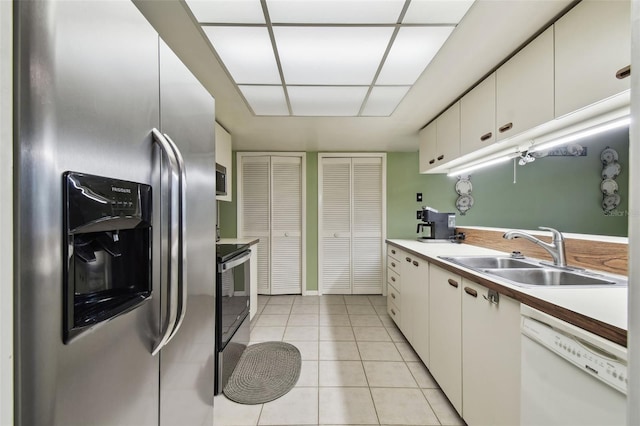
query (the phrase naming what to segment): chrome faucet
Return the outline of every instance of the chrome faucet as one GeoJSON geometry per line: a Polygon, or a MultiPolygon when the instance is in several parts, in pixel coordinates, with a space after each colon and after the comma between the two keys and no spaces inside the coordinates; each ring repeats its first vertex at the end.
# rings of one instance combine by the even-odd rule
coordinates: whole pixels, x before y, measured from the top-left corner
{"type": "Polygon", "coordinates": [[[507,239],[520,238],[526,239],[538,245],[550,253],[553,259],[553,265],[561,267],[567,267],[563,235],[556,229],[545,227],[539,227],[540,230],[550,231],[553,235],[552,243],[547,243],[527,233],[516,230],[511,230],[504,233],[503,238],[507,239]]]}

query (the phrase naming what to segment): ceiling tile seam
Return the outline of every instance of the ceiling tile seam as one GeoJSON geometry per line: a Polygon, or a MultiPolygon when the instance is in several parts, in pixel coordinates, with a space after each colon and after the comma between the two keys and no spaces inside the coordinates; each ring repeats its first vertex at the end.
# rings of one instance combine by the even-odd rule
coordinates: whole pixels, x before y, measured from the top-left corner
{"type": "Polygon", "coordinates": [[[235,23],[231,22],[227,23],[199,22],[198,25],[205,27],[290,27],[318,27],[323,28],[337,27],[352,28],[363,27],[368,28],[403,27],[454,27],[458,25],[457,23],[406,23],[386,24],[364,23],[311,23],[307,22],[291,23],[271,23],[270,25],[259,23],[235,23]]]}
{"type": "Polygon", "coordinates": [[[267,5],[265,0],[260,1],[268,31],[279,74],[281,79],[282,87],[289,112],[289,116],[293,116],[293,111],[287,88],[286,83],[275,39],[275,37],[271,23],[267,5]]]}
{"type": "Polygon", "coordinates": [[[365,109],[372,91],[388,56],[399,31],[402,20],[404,17],[410,4],[411,0],[406,0],[395,25],[394,30],[389,40],[388,44],[382,57],[380,63],[367,92],[364,98],[357,116],[362,116],[364,109],[365,109]]]}

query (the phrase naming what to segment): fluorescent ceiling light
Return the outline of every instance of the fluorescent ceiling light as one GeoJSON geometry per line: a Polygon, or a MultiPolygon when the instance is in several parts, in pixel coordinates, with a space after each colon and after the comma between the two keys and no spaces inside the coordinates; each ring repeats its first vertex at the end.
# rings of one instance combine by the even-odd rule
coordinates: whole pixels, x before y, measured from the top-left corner
{"type": "Polygon", "coordinates": [[[275,38],[286,84],[315,85],[371,85],[393,31],[393,27],[274,27],[275,38]]]}
{"type": "Polygon", "coordinates": [[[281,81],[268,31],[265,27],[204,26],[203,29],[210,40],[218,55],[237,84],[281,84],[281,81]]]}
{"type": "Polygon", "coordinates": [[[619,128],[627,126],[630,124],[630,116],[620,118],[580,131],[576,132],[566,136],[546,142],[538,144],[534,142],[533,146],[527,151],[532,152],[547,150],[555,147],[573,142],[584,138],[602,133],[619,128]]]}
{"type": "Polygon", "coordinates": [[[378,78],[375,84],[392,85],[413,85],[450,35],[454,28],[453,26],[443,26],[441,27],[406,27],[400,28],[395,40],[378,78]]]}
{"type": "Polygon", "coordinates": [[[336,24],[396,24],[405,2],[404,0],[377,0],[371,1],[359,0],[266,0],[270,18],[273,23],[305,23],[336,24]]]}
{"type": "Polygon", "coordinates": [[[473,3],[473,0],[412,0],[404,17],[403,23],[422,24],[440,23],[457,24],[466,13],[473,3]]]}
{"type": "Polygon", "coordinates": [[[289,115],[289,112],[284,92],[282,86],[246,86],[240,85],[239,88],[256,115],[267,115],[276,116],[289,115]]]}
{"type": "Polygon", "coordinates": [[[292,109],[293,115],[304,116],[357,116],[369,87],[324,87],[302,86],[290,86],[287,88],[292,109]]]}
{"type": "Polygon", "coordinates": [[[361,115],[364,116],[390,116],[408,91],[410,86],[377,86],[372,89],[361,115]]]}
{"type": "Polygon", "coordinates": [[[457,176],[469,174],[472,170],[473,171],[484,168],[503,163],[512,159],[520,155],[517,153],[513,153],[509,154],[503,155],[502,156],[477,163],[457,169],[452,169],[446,176],[457,176]]]}
{"type": "Polygon", "coordinates": [[[259,0],[186,0],[187,4],[196,18],[201,23],[252,23],[265,24],[264,14],[259,0]]]}

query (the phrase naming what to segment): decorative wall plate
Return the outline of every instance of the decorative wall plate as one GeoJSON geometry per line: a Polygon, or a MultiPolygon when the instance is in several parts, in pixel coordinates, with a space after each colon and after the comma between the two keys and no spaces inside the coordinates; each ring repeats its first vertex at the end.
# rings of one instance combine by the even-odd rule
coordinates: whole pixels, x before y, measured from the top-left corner
{"type": "Polygon", "coordinates": [[[618,155],[617,151],[611,148],[607,147],[601,152],[601,156],[600,157],[603,164],[610,164],[616,161],[618,161],[618,155]]]}
{"type": "Polygon", "coordinates": [[[602,173],[602,178],[605,179],[614,179],[620,174],[621,170],[621,166],[618,162],[613,162],[608,164],[603,168],[602,173]]]}
{"type": "Polygon", "coordinates": [[[472,207],[474,203],[474,199],[471,195],[465,194],[466,195],[461,195],[457,198],[456,203],[456,208],[460,211],[461,215],[465,215],[466,212],[472,207]]]}
{"type": "Polygon", "coordinates": [[[455,189],[458,195],[467,195],[471,194],[472,190],[472,184],[468,178],[459,178],[455,185],[455,189]]]}
{"type": "Polygon", "coordinates": [[[602,203],[602,206],[605,212],[613,210],[619,206],[620,202],[620,196],[617,194],[610,194],[612,195],[608,195],[604,196],[602,203]]]}
{"type": "Polygon", "coordinates": [[[604,179],[601,183],[601,191],[602,191],[604,195],[610,195],[618,192],[618,185],[616,181],[612,179],[604,179]]]}

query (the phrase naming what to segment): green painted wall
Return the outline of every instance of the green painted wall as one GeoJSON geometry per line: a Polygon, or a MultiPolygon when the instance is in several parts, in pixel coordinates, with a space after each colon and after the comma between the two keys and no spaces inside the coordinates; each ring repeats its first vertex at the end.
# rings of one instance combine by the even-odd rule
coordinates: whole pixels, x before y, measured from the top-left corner
{"type": "MultiPolygon", "coordinates": [[[[457,225],[489,226],[509,228],[534,229],[538,226],[550,226],[566,232],[620,236],[627,236],[628,188],[628,131],[625,129],[581,141],[589,155],[582,157],[546,157],[524,166],[517,166],[517,182],[513,184],[513,166],[511,162],[473,173],[471,179],[473,186],[474,207],[463,216],[457,213],[457,225]],[[605,215],[601,207],[602,195],[600,188],[602,166],[599,153],[608,145],[618,151],[622,172],[617,179],[622,202],[612,215],[605,215]]],[[[418,153],[388,152],[387,157],[387,238],[416,238],[416,211],[425,205],[444,211],[458,212],[455,208],[455,178],[444,175],[423,175],[418,173],[418,153]],[[416,202],[416,192],[423,192],[423,202],[416,202]]],[[[307,290],[317,290],[317,253],[318,238],[317,231],[317,152],[307,152],[307,290]]],[[[219,202],[221,234],[223,238],[236,237],[236,185],[233,185],[233,203],[219,202]]],[[[233,182],[236,182],[236,167],[233,168],[233,182]]],[[[233,156],[234,166],[236,155],[234,151],[233,156]]]]}

